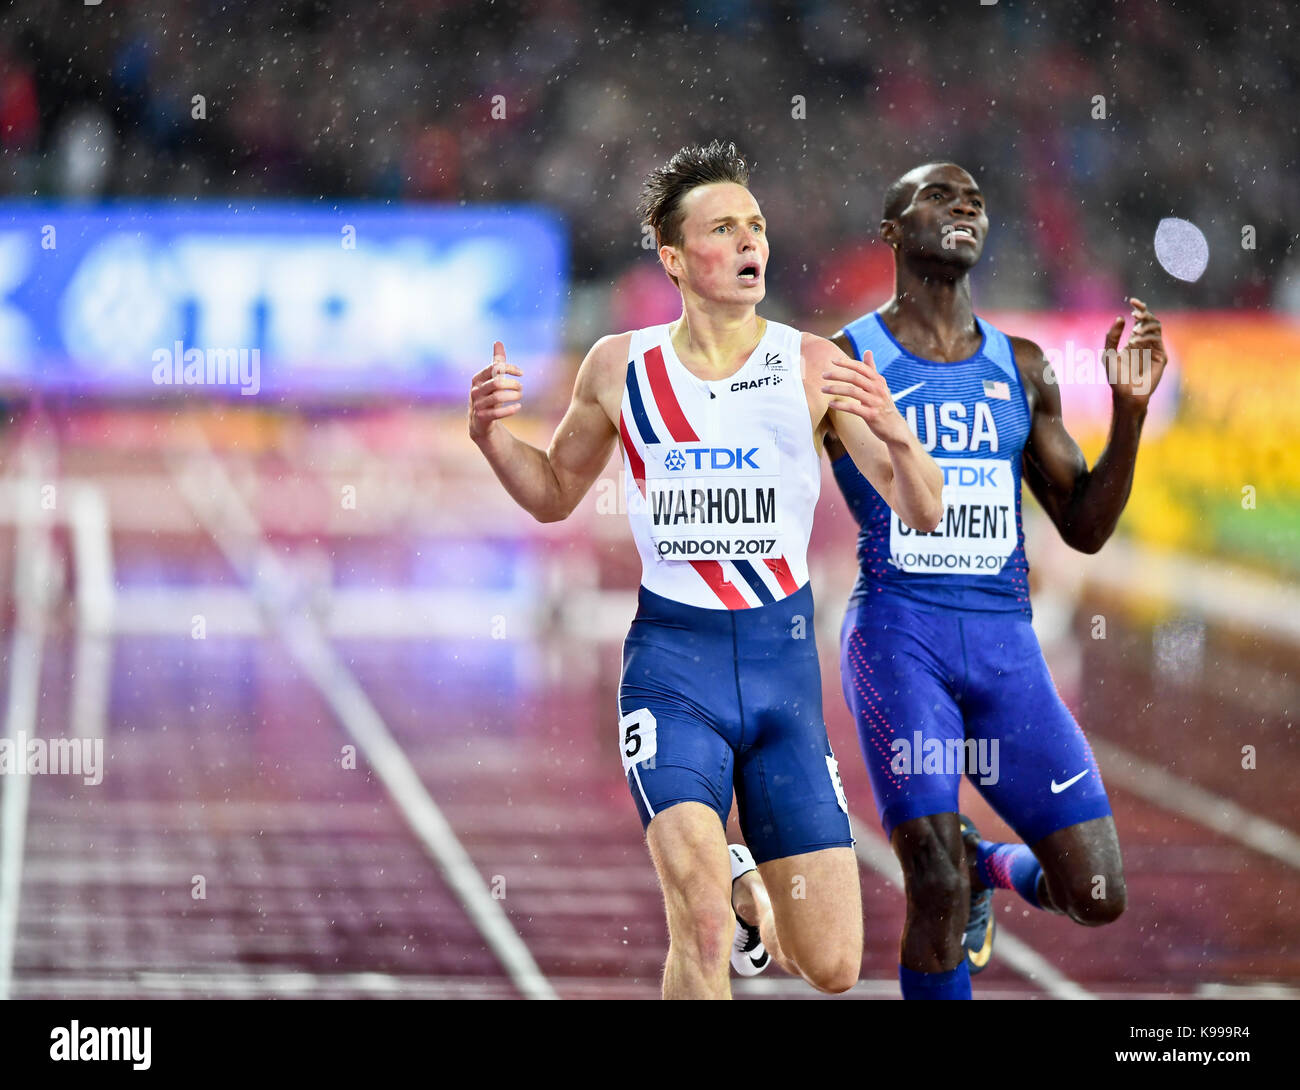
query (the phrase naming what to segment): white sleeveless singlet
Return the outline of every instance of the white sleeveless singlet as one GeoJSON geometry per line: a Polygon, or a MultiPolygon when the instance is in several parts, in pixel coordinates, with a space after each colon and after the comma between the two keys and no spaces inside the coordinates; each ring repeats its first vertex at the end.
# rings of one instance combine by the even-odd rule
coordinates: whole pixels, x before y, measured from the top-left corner
{"type": "Polygon", "coordinates": [[[667,324],[637,331],[632,335],[620,419],[629,518],[643,565],[643,586],[651,592],[681,603],[711,609],[743,609],[769,604],[797,592],[808,580],[806,552],[822,476],[801,375],[801,332],[770,320],[757,347],[739,371],[724,380],[706,381],[690,373],[674,353],[667,324]]]}

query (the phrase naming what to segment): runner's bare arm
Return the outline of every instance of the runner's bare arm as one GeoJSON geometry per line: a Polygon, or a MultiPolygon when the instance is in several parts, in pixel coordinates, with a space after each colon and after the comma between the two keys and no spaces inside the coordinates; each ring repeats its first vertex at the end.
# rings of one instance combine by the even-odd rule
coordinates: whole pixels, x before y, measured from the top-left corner
{"type": "MultiPolygon", "coordinates": [[[[847,452],[835,433],[833,423],[828,419],[823,440],[823,448],[832,463],[847,452]]],[[[844,333],[840,332],[829,339],[831,343],[841,350],[846,356],[853,357],[855,350],[844,333]]]]}
{"type": "Polygon", "coordinates": [[[839,440],[868,481],[907,525],[923,533],[934,529],[942,518],[942,473],[932,458],[923,450],[894,405],[887,386],[865,352],[863,361],[854,360],[828,341],[805,332],[803,339],[804,382],[819,448],[827,425],[832,426],[839,440]]]}
{"type": "Polygon", "coordinates": [[[611,375],[611,362],[618,354],[620,337],[604,337],[592,348],[579,369],[571,402],[545,452],[511,434],[503,421],[517,412],[522,403],[522,370],[507,362],[503,344],[495,342],[493,363],[476,374],[472,381],[469,405],[469,433],[512,498],[540,522],[560,521],[570,515],[606,465],[618,435],[600,396],[611,375]]]}
{"type": "MultiPolygon", "coordinates": [[[[1130,299],[1136,324],[1124,351],[1150,351],[1150,367],[1127,369],[1111,376],[1113,415],[1107,446],[1091,469],[1077,444],[1064,427],[1059,387],[1045,374],[1045,362],[1040,346],[1022,338],[1010,338],[1031,405],[1031,429],[1023,457],[1023,478],[1068,545],[1086,553],[1096,553],[1113,533],[1131,492],[1139,442],[1149,400],[1163,372],[1166,360],[1159,323],[1140,300],[1130,299]]],[[[1125,323],[1122,315],[1113,323],[1106,337],[1107,352],[1116,350],[1125,323]]]]}

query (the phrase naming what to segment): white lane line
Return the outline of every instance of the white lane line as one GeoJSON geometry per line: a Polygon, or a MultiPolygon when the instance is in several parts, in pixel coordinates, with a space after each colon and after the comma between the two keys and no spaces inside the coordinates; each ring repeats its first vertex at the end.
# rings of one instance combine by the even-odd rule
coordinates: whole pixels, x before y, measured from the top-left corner
{"type": "Polygon", "coordinates": [[[1219,982],[1204,982],[1197,985],[1194,993],[1197,998],[1225,1000],[1264,999],[1274,1000],[1283,999],[1295,1000],[1300,998],[1300,985],[1265,982],[1241,985],[1219,982]]]}
{"type": "Polygon", "coordinates": [[[61,998],[112,998],[171,995],[252,998],[271,996],[324,996],[334,993],[375,997],[494,999],[515,999],[513,986],[503,977],[408,977],[366,972],[321,974],[295,970],[267,971],[246,974],[227,971],[206,972],[201,969],[187,969],[183,972],[146,971],[101,977],[48,975],[15,981],[16,996],[57,994],[61,998]]]}
{"type": "Polygon", "coordinates": [[[71,699],[71,733],[79,738],[103,738],[106,730],[111,687],[115,594],[109,509],[103,491],[96,485],[80,481],[66,483],[67,506],[76,576],[77,636],[71,699]]]}
{"type": "MultiPolygon", "coordinates": [[[[997,949],[999,958],[1027,979],[1058,999],[1095,999],[1092,993],[1067,977],[1019,938],[1018,939],[1000,920],[997,925],[997,949]]],[[[889,881],[898,889],[903,890],[902,872],[896,857],[884,839],[870,830],[855,816],[850,814],[851,831],[855,839],[855,852],[862,863],[889,881]]]]}
{"type": "MultiPolygon", "coordinates": [[[[336,588],[314,597],[325,615],[323,622],[327,634],[334,638],[360,638],[378,640],[420,640],[482,636],[481,615],[501,613],[518,619],[512,627],[512,638],[524,642],[542,631],[536,621],[537,597],[530,591],[468,593],[449,590],[336,588]]],[[[114,632],[127,635],[189,635],[192,614],[201,613],[207,619],[209,634],[260,636],[267,634],[266,620],[245,588],[182,585],[126,587],[115,593],[114,632]]]]}
{"type": "Polygon", "coordinates": [[[558,998],[498,901],[493,898],[477,868],[351,671],[332,649],[316,622],[295,611],[291,601],[295,581],[290,570],[266,547],[254,515],[215,457],[208,450],[204,455],[204,479],[200,482],[190,467],[176,467],[175,476],[184,496],[235,569],[244,577],[278,626],[289,648],[329,702],[337,717],[366,755],[413,831],[421,840],[470,917],[523,995],[539,999],[558,998]]]}
{"type": "Polygon", "coordinates": [[[1105,782],[1120,787],[1163,809],[1189,817],[1196,822],[1300,871],[1300,837],[1289,830],[1248,811],[1229,800],[1197,786],[1093,734],[1090,738],[1092,749],[1102,765],[1105,782]]]}
{"type": "MultiPolygon", "coordinates": [[[[45,509],[37,507],[42,487],[37,468],[41,455],[29,450],[25,456],[31,466],[17,491],[14,587],[16,606],[16,625],[10,652],[10,680],[6,714],[5,735],[16,761],[26,763],[26,749],[19,745],[20,735],[30,741],[36,737],[47,607],[53,568],[49,523],[45,509]]],[[[3,799],[0,803],[0,1001],[10,999],[16,940],[31,776],[24,774],[4,775],[3,799]]]]}
{"type": "MultiPolygon", "coordinates": [[[[504,978],[475,976],[394,976],[376,973],[317,973],[287,969],[240,973],[225,969],[209,971],[191,966],[182,971],[153,970],[140,972],[55,974],[15,979],[13,992],[17,998],[37,996],[76,999],[221,995],[229,998],[361,996],[442,999],[513,999],[513,988],[504,978]]],[[[737,999],[898,999],[896,978],[865,978],[842,997],[816,996],[801,980],[765,976],[731,981],[737,999]]],[[[1128,1000],[1298,998],[1300,990],[1284,985],[1222,986],[1208,982],[1164,992],[1132,992],[1116,981],[1098,992],[1096,998],[1128,1000]]],[[[656,975],[638,979],[565,976],[556,982],[571,997],[595,1000],[626,999],[658,999],[661,985],[656,975]]],[[[981,1000],[1026,1000],[1025,991],[1005,987],[981,990],[981,1000]]]]}
{"type": "Polygon", "coordinates": [[[1072,563],[1081,566],[1085,583],[1112,588],[1148,599],[1177,602],[1179,609],[1231,627],[1247,626],[1251,629],[1300,644],[1300,589],[1295,584],[1226,564],[1217,557],[1143,546],[1113,538],[1099,554],[1082,556],[1072,554],[1072,563]]]}
{"type": "Polygon", "coordinates": [[[554,992],[497,900],[493,899],[475,865],[355,677],[312,623],[300,617],[287,618],[284,634],[290,648],[363,751],[415,831],[441,867],[449,885],[522,992],[528,998],[557,998],[554,992]]]}

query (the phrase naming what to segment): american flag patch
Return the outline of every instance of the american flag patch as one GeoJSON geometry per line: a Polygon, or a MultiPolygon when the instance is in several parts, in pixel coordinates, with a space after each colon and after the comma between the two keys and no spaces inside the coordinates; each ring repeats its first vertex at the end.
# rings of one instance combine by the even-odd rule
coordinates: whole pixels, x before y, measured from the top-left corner
{"type": "Polygon", "coordinates": [[[1003,381],[997,381],[985,379],[983,382],[983,387],[985,396],[991,398],[1005,400],[1010,400],[1009,384],[1003,381]]]}

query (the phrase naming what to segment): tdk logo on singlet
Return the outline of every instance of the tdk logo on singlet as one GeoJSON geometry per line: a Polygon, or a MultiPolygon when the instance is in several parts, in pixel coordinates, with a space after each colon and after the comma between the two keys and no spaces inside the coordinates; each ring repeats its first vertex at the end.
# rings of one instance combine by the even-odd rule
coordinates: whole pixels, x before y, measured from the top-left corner
{"type": "Polygon", "coordinates": [[[995,453],[1000,449],[997,430],[990,406],[984,401],[975,401],[973,423],[967,424],[967,406],[963,402],[945,401],[938,405],[937,420],[935,403],[927,402],[922,405],[924,434],[919,430],[917,406],[911,405],[906,408],[905,416],[908,426],[927,452],[935,450],[937,443],[945,452],[978,451],[983,443],[989,451],[995,453]]]}
{"type": "Polygon", "coordinates": [[[998,471],[1003,467],[999,465],[990,466],[983,463],[979,465],[968,465],[948,463],[941,466],[945,486],[955,485],[966,488],[977,487],[981,488],[998,486],[1001,475],[998,471]]]}
{"type": "Polygon", "coordinates": [[[754,458],[758,450],[757,446],[747,449],[743,448],[686,448],[684,452],[676,450],[670,452],[665,458],[665,468],[676,471],[682,469],[688,464],[686,456],[693,457],[695,470],[708,469],[716,470],[760,468],[754,458]]]}

